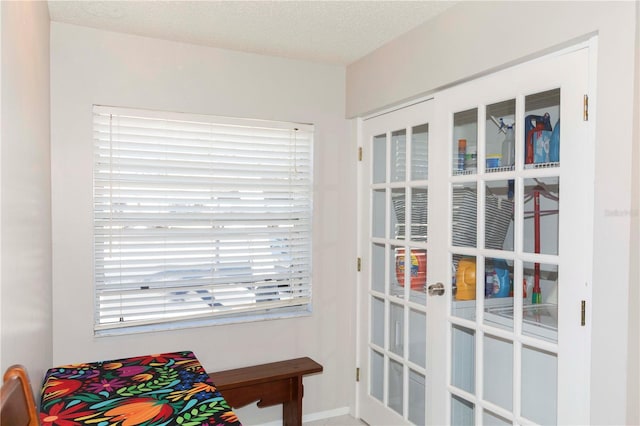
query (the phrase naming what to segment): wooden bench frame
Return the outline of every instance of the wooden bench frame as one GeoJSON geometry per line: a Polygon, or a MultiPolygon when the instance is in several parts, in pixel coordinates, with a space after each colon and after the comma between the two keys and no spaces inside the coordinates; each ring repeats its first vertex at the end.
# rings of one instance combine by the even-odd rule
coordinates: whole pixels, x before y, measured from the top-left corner
{"type": "Polygon", "coordinates": [[[260,408],[279,404],[283,404],[283,426],[302,426],[302,420],[303,376],[324,371],[322,365],[307,357],[223,371],[211,373],[209,375],[216,387],[222,394],[231,407],[238,408],[257,401],[260,408]]]}

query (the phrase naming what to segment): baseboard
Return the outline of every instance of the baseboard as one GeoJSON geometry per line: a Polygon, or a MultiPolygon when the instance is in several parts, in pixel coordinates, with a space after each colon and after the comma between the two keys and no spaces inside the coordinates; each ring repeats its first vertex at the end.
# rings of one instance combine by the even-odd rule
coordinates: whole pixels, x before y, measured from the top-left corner
{"type": "MultiPolygon", "coordinates": [[[[336,409],[307,414],[303,414],[303,423],[321,420],[339,416],[351,414],[349,407],[342,407],[336,409]]],[[[275,421],[262,424],[260,426],[282,426],[282,420],[275,421]]]]}
{"type": "Polygon", "coordinates": [[[309,422],[326,419],[339,416],[346,415],[350,414],[350,410],[349,407],[342,407],[340,408],[315,413],[311,413],[307,415],[303,415],[303,422],[309,422]]]}

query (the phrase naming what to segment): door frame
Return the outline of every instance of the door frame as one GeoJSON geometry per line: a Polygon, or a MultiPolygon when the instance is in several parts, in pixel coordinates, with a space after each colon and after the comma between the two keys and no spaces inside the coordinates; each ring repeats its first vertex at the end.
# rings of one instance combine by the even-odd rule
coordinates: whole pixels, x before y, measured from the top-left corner
{"type": "MultiPolygon", "coordinates": [[[[588,80],[587,87],[591,107],[587,133],[588,148],[583,155],[583,159],[590,169],[590,176],[593,177],[595,166],[595,115],[596,94],[597,35],[587,40],[549,54],[542,55],[537,58],[526,60],[526,63],[554,56],[561,56],[583,48],[588,50],[588,80]]],[[[369,309],[361,303],[368,292],[368,282],[362,277],[366,274],[358,273],[357,282],[357,300],[356,313],[357,317],[356,332],[356,367],[360,367],[364,355],[361,348],[366,347],[362,340],[367,340],[369,336],[365,326],[360,322],[364,319],[362,309],[369,309]]],[[[365,144],[363,130],[363,121],[401,109],[409,107],[417,103],[436,98],[434,108],[438,109],[437,90],[434,96],[425,97],[409,102],[385,109],[377,113],[356,119],[357,146],[362,149],[365,144]]],[[[363,180],[366,175],[363,172],[362,162],[358,162],[357,185],[358,191],[357,195],[358,217],[361,219],[363,211],[369,211],[368,207],[364,209],[365,203],[369,203],[369,191],[362,191],[366,184],[363,180]]],[[[588,271],[590,278],[584,284],[587,290],[585,300],[586,334],[591,336],[592,323],[591,306],[592,269],[588,271]]],[[[369,249],[367,240],[369,219],[366,219],[366,225],[360,220],[357,229],[357,252],[360,257],[364,251],[369,249]]],[[[355,417],[361,418],[361,411],[360,400],[362,392],[366,392],[361,383],[356,383],[355,417]]],[[[587,385],[582,391],[582,396],[588,400],[591,371],[582,372],[586,377],[584,381],[587,385]]],[[[588,231],[593,237],[593,210],[586,220],[588,231]]],[[[580,414],[578,422],[588,422],[590,415],[589,409],[580,414]]],[[[490,72],[493,74],[511,68],[516,68],[520,65],[511,65],[490,72]]],[[[589,350],[584,355],[590,358],[590,337],[584,346],[589,350]]],[[[592,189],[587,196],[593,205],[594,194],[592,189]]],[[[465,82],[457,82],[446,86],[451,87],[465,82]]],[[[593,251],[591,247],[589,258],[593,259],[593,251]]],[[[443,394],[447,395],[450,393],[443,388],[443,394]]],[[[558,418],[562,407],[558,407],[558,418]]],[[[446,413],[446,418],[449,419],[450,413],[446,413]]],[[[448,366],[446,375],[450,374],[448,366]]]]}

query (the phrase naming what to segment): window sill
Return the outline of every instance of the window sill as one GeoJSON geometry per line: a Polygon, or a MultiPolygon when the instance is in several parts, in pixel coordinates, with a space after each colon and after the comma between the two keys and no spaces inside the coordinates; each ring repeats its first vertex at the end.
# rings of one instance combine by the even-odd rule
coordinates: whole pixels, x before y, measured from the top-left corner
{"type": "Polygon", "coordinates": [[[237,324],[260,321],[307,317],[311,316],[312,311],[310,306],[305,309],[297,309],[293,311],[282,311],[270,313],[257,314],[250,316],[244,315],[240,317],[211,318],[196,320],[189,320],[147,325],[141,325],[108,329],[94,330],[94,337],[100,338],[105,337],[119,336],[136,334],[162,332],[195,328],[237,324]]]}

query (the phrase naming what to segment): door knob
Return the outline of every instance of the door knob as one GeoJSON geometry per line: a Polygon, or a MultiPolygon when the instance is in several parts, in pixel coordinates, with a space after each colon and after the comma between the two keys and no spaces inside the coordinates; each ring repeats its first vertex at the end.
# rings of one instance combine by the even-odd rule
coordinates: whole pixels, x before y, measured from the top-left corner
{"type": "Polygon", "coordinates": [[[438,283],[428,286],[428,294],[431,296],[438,295],[436,296],[441,296],[444,294],[445,290],[443,283],[438,282],[438,283]]]}

